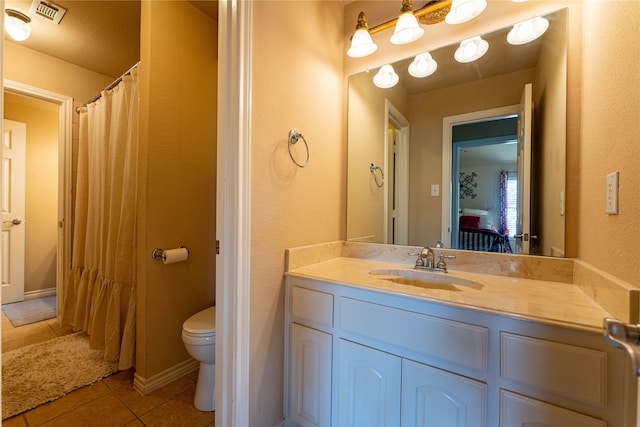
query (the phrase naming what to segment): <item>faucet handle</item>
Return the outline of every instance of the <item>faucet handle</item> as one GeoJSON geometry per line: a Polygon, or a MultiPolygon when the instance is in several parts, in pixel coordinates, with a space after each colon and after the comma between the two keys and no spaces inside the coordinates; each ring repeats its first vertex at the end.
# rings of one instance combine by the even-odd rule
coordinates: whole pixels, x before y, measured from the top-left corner
{"type": "Polygon", "coordinates": [[[418,251],[420,252],[408,252],[407,255],[412,256],[417,256],[417,258],[415,264],[416,267],[423,267],[425,264],[424,258],[426,258],[426,256],[423,252],[423,250],[418,251]]]}
{"type": "Polygon", "coordinates": [[[456,257],[452,255],[439,254],[438,257],[439,259],[436,267],[444,270],[444,272],[447,272],[447,266],[445,260],[446,259],[455,259],[456,257]]]}

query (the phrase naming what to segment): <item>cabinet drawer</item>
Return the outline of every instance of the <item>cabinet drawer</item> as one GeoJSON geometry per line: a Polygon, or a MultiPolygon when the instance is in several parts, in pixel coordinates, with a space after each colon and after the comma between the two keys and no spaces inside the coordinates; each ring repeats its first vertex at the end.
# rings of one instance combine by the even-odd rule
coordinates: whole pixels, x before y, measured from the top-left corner
{"type": "Polygon", "coordinates": [[[502,332],[501,337],[501,377],[570,399],[581,402],[602,407],[606,406],[607,356],[605,352],[576,346],[502,332]]]}
{"type": "Polygon", "coordinates": [[[486,328],[380,305],[347,298],[341,298],[339,309],[340,328],[345,332],[376,341],[372,344],[385,343],[419,354],[483,372],[487,372],[488,329],[486,328]]]}
{"type": "Polygon", "coordinates": [[[553,405],[503,390],[500,390],[500,427],[523,426],[529,425],[573,427],[606,427],[606,422],[598,419],[594,418],[553,405]]]}
{"type": "Polygon", "coordinates": [[[291,311],[293,321],[313,326],[318,326],[333,327],[333,295],[309,289],[293,286],[291,289],[291,311]]]}

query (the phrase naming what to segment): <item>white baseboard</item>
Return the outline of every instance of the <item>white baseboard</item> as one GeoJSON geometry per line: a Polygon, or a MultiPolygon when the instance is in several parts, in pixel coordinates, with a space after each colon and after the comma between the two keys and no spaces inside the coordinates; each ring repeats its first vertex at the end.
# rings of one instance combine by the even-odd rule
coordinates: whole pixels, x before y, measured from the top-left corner
{"type": "Polygon", "coordinates": [[[24,294],[24,300],[29,300],[51,296],[55,296],[56,294],[56,289],[57,288],[53,287],[51,288],[45,289],[26,292],[24,294]]]}
{"type": "Polygon", "coordinates": [[[149,378],[144,378],[136,373],[134,375],[134,389],[140,393],[146,395],[170,383],[195,370],[199,367],[199,362],[192,358],[191,358],[164,371],[149,378]]]}

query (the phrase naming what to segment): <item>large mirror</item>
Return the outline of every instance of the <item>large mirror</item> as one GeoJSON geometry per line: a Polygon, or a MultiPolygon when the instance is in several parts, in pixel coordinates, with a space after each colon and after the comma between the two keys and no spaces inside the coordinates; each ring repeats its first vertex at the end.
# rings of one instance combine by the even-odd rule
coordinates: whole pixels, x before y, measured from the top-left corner
{"type": "Polygon", "coordinates": [[[529,43],[514,46],[506,41],[510,26],[481,36],[490,44],[487,53],[476,61],[461,64],[453,58],[459,43],[429,52],[438,65],[434,74],[424,78],[415,78],[407,72],[413,57],[391,64],[400,80],[393,88],[381,89],[372,83],[377,67],[349,77],[348,110],[347,240],[431,247],[440,241],[452,248],[563,257],[565,248],[564,194],[565,188],[566,140],[567,12],[563,9],[546,16],[550,27],[541,37],[529,43]]]}

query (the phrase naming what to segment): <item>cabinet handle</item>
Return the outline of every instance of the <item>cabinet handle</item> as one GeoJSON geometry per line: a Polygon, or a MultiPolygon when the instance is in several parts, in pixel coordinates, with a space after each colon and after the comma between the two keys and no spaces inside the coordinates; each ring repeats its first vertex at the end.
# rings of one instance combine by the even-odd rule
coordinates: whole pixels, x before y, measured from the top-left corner
{"type": "Polygon", "coordinates": [[[603,332],[605,337],[612,346],[621,348],[627,351],[627,352],[631,358],[633,368],[636,375],[640,377],[640,325],[628,324],[612,318],[605,318],[603,321],[603,332]]]}

